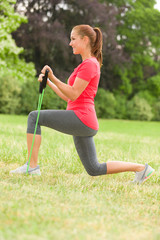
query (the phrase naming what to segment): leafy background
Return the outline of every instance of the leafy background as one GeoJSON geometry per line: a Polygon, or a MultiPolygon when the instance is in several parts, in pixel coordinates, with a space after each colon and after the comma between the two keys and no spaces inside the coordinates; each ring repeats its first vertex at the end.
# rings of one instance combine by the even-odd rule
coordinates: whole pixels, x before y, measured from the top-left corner
{"type": "MultiPolygon", "coordinates": [[[[70,40],[70,32],[73,26],[84,23],[100,27],[103,33],[103,65],[101,73],[100,87],[95,101],[97,113],[99,118],[114,118],[148,120],[160,120],[160,82],[160,12],[154,8],[156,0],[139,0],[135,1],[131,0],[79,0],[75,1],[69,0],[43,0],[39,1],[33,0],[8,0],[10,1],[2,0],[0,4],[0,83],[1,87],[0,96],[0,113],[25,114],[36,108],[38,96],[38,83],[36,78],[42,67],[46,64],[50,65],[58,78],[65,82],[75,67],[79,64],[81,60],[79,56],[73,56],[72,51],[68,44],[70,40]]],[[[49,108],[62,109],[67,106],[47,88],[43,108],[49,108]]]]}

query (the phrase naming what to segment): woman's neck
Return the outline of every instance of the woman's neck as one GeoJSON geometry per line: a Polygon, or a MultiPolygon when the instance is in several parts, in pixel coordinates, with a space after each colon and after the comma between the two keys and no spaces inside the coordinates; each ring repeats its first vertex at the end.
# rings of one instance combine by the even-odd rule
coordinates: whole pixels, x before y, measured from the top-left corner
{"type": "Polygon", "coordinates": [[[93,56],[90,51],[86,51],[88,50],[84,51],[85,52],[81,54],[82,60],[83,61],[92,57],[93,57],[93,56]]]}

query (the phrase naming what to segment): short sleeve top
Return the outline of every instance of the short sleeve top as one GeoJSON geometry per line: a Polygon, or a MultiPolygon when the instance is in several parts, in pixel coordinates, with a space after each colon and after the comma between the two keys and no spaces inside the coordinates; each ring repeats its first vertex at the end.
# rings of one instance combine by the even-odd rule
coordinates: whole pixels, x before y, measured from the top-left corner
{"type": "Polygon", "coordinates": [[[98,130],[99,127],[97,118],[95,110],[94,99],[96,95],[98,87],[100,76],[100,67],[99,63],[95,57],[91,57],[91,58],[84,60],[78,67],[74,69],[74,71],[70,76],[68,80],[68,84],[71,86],[73,85],[76,78],[77,77],[89,82],[89,83],[86,88],[81,94],[75,101],[68,100],[67,109],[68,110],[73,110],[80,120],[87,126],[93,129],[98,130]]]}

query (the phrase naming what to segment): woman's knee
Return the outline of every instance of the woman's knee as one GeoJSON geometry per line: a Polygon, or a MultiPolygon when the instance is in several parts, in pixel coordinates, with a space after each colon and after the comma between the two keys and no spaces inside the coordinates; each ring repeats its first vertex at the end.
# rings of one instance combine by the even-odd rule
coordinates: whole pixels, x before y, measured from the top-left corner
{"type": "Polygon", "coordinates": [[[37,111],[33,111],[29,113],[28,117],[28,121],[36,122],[37,115],[37,111]]]}
{"type": "MultiPolygon", "coordinates": [[[[38,111],[33,111],[29,113],[28,117],[27,132],[28,133],[32,133],[33,134],[35,130],[35,127],[37,119],[38,111]]],[[[37,128],[36,134],[42,135],[41,134],[41,130],[39,125],[38,123],[37,128]]]]}
{"type": "Polygon", "coordinates": [[[95,176],[106,175],[107,173],[107,167],[106,163],[97,163],[96,165],[92,166],[88,166],[85,168],[87,172],[90,176],[95,176]]]}
{"type": "Polygon", "coordinates": [[[99,167],[97,166],[98,167],[94,167],[86,168],[87,173],[91,176],[96,176],[101,175],[100,170],[99,172],[99,167]]]}

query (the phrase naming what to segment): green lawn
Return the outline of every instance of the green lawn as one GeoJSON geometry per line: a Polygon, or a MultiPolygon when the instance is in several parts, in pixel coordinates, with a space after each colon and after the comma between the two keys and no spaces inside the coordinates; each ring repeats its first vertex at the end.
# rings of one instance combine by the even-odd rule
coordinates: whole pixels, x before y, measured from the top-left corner
{"type": "Polygon", "coordinates": [[[106,176],[94,177],[87,175],[78,157],[71,137],[46,128],[42,128],[42,134],[43,138],[39,158],[39,163],[41,167],[42,176],[10,176],[9,171],[25,163],[27,159],[26,140],[26,133],[27,116],[14,116],[0,115],[0,240],[72,240],[133,240],[160,240],[160,146],[160,123],[156,122],[143,122],[116,120],[99,120],[100,125],[100,129],[98,133],[95,137],[98,157],[100,162],[116,160],[129,161],[143,163],[148,163],[157,170],[155,175],[144,184],[139,186],[130,184],[130,180],[134,179],[134,173],[124,173],[106,176]]]}

